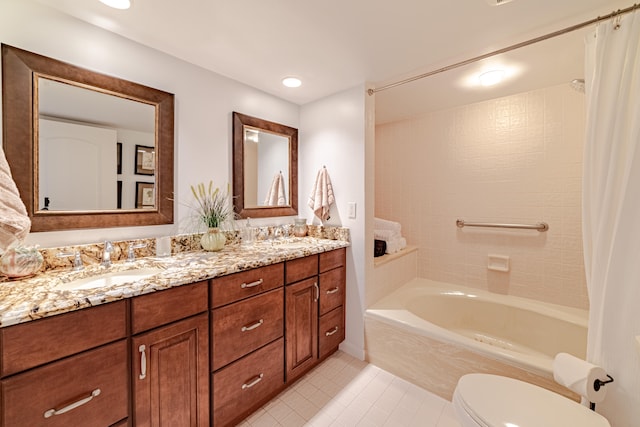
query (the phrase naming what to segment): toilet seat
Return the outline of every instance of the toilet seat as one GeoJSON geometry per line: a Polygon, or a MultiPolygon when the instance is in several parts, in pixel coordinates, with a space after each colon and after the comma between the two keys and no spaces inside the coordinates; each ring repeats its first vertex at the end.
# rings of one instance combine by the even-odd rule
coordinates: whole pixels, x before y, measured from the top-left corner
{"type": "Polygon", "coordinates": [[[570,426],[593,427],[610,427],[609,422],[599,414],[576,402],[535,385],[510,378],[487,374],[469,374],[461,377],[454,392],[453,405],[457,415],[463,427],[471,426],[490,427],[516,426],[521,427],[565,427],[570,426]]]}

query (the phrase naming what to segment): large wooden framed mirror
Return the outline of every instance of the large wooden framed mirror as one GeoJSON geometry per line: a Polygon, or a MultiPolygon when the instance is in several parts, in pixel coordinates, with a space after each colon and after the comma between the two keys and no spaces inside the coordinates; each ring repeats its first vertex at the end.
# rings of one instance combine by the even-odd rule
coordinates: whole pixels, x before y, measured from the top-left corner
{"type": "Polygon", "coordinates": [[[3,148],[14,179],[32,222],[31,230],[35,232],[86,228],[173,224],[174,146],[174,94],[92,71],[54,59],[2,44],[3,148]]]}
{"type": "Polygon", "coordinates": [[[298,172],[297,157],[298,129],[239,113],[233,111],[233,196],[235,212],[242,218],[253,217],[268,217],[297,215],[298,172]]]}

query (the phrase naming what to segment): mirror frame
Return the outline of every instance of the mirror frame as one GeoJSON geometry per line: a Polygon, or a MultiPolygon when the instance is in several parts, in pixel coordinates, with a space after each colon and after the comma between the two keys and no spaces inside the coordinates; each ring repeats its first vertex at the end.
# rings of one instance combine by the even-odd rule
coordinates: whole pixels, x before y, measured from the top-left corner
{"type": "Polygon", "coordinates": [[[242,218],[257,218],[281,216],[292,216],[298,214],[298,139],[298,129],[239,113],[233,111],[233,201],[235,213],[242,218]],[[247,208],[244,203],[244,125],[288,137],[289,141],[289,206],[266,206],[247,208]]]}
{"type": "Polygon", "coordinates": [[[7,45],[2,44],[2,87],[3,149],[14,179],[31,221],[31,231],[36,232],[88,228],[100,228],[170,224],[174,223],[174,95],[170,93],[118,78],[102,74],[60,61],[7,45]],[[36,81],[37,75],[156,106],[156,170],[161,172],[156,175],[156,209],[145,210],[73,211],[47,211],[37,210],[37,172],[34,168],[37,164],[38,146],[36,139],[38,135],[36,122],[37,116],[36,81]]]}

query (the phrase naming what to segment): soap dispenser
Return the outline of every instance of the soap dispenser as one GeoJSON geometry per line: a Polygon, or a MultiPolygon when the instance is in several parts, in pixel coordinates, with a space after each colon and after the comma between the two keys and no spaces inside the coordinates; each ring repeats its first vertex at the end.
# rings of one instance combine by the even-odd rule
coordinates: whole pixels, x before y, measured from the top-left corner
{"type": "Polygon", "coordinates": [[[256,233],[255,228],[251,225],[250,221],[250,217],[247,217],[246,223],[243,231],[242,238],[242,242],[246,244],[250,244],[254,242],[256,237],[256,233]]]}

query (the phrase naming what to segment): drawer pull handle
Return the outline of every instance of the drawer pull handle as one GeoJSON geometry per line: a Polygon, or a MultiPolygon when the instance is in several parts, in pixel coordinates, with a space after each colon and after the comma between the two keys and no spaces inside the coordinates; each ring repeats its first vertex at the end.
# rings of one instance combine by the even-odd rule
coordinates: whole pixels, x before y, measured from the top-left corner
{"type": "Polygon", "coordinates": [[[338,332],[339,328],[338,326],[335,326],[332,330],[325,332],[325,336],[330,336],[338,332]]]}
{"type": "Polygon", "coordinates": [[[147,363],[146,352],[146,346],[144,345],[140,345],[139,348],[139,352],[141,353],[140,360],[141,368],[141,372],[139,375],[139,379],[142,380],[146,378],[147,363]]]}
{"type": "Polygon", "coordinates": [[[70,404],[58,410],[54,409],[50,409],[44,412],[44,418],[48,418],[55,415],[60,415],[72,410],[85,404],[91,401],[95,397],[101,393],[101,389],[96,389],[91,392],[89,396],[70,404]]]}
{"type": "Polygon", "coordinates": [[[248,288],[252,288],[260,285],[263,283],[263,279],[259,279],[259,280],[249,283],[243,283],[241,284],[241,288],[245,289],[248,288]]]}
{"type": "Polygon", "coordinates": [[[261,374],[257,376],[251,381],[242,385],[242,390],[244,390],[250,388],[254,386],[262,380],[264,375],[262,372],[261,374]]]}
{"type": "Polygon", "coordinates": [[[257,328],[263,324],[265,320],[261,319],[260,320],[251,325],[247,326],[243,326],[241,329],[242,332],[250,331],[257,328]]]}
{"type": "Polygon", "coordinates": [[[319,288],[316,281],[313,285],[315,289],[315,297],[314,301],[318,301],[319,297],[319,292],[320,294],[319,288]]]}
{"type": "Polygon", "coordinates": [[[326,294],[333,294],[339,291],[339,287],[335,287],[326,291],[326,294]]]}

